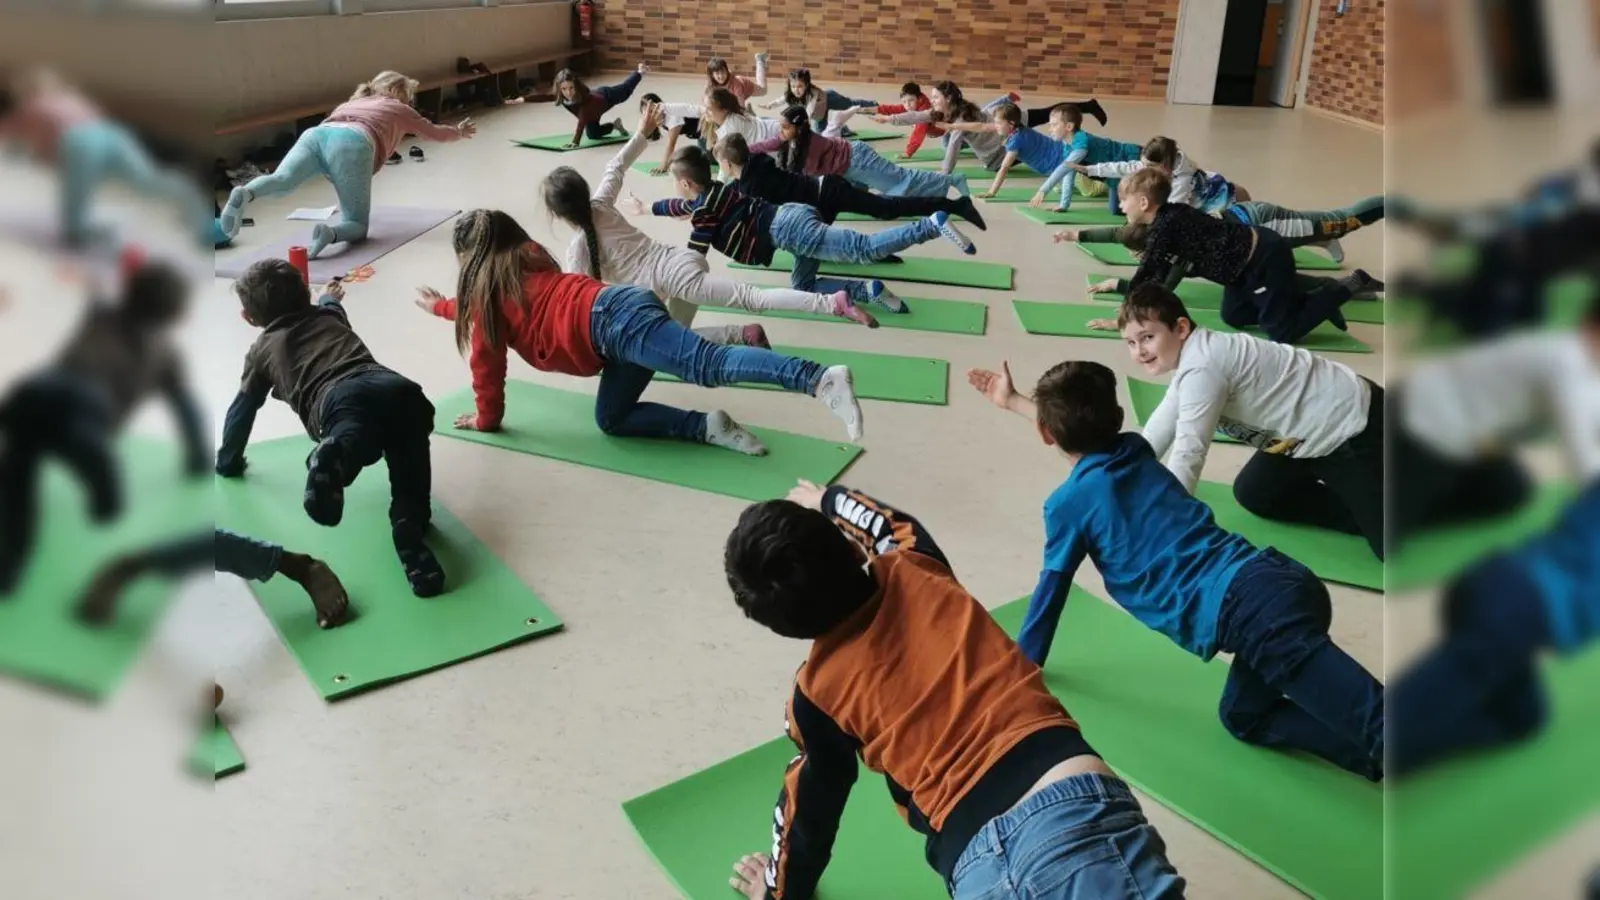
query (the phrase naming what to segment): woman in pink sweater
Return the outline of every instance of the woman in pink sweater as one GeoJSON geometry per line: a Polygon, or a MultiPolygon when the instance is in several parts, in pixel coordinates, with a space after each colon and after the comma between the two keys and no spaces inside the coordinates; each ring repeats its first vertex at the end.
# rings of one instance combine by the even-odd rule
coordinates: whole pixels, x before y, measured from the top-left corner
{"type": "Polygon", "coordinates": [[[397,72],[385,71],[369,82],[359,85],[351,99],[334,109],[321,124],[304,132],[272,174],[261,176],[233,190],[217,221],[222,233],[231,238],[237,234],[246,205],[260,195],[285,194],[316,175],[324,176],[334,185],[342,218],[338,225],[315,224],[308,255],[314,259],[332,242],[358,243],[367,236],[371,202],[371,180],[407,133],[438,141],[453,141],[474,136],[476,129],[469,118],[451,127],[432,124],[411,106],[419,83],[397,72]]]}

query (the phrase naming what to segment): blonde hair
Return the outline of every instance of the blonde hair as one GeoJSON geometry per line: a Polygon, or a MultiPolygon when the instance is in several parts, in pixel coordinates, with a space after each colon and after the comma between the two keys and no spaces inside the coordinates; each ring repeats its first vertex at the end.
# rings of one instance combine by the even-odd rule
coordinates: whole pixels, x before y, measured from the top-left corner
{"type": "Polygon", "coordinates": [[[542,245],[537,244],[513,218],[503,211],[479,209],[467,212],[457,221],[453,235],[453,248],[462,262],[456,291],[459,305],[455,323],[457,351],[465,353],[470,345],[473,328],[478,328],[488,346],[503,346],[504,327],[499,305],[508,299],[526,307],[523,284],[526,273],[537,271],[561,271],[542,245]]]}
{"type": "Polygon", "coordinates": [[[358,85],[350,99],[355,100],[375,96],[387,96],[408,103],[413,102],[420,85],[418,81],[395,71],[387,70],[380,73],[369,81],[358,85]]]}

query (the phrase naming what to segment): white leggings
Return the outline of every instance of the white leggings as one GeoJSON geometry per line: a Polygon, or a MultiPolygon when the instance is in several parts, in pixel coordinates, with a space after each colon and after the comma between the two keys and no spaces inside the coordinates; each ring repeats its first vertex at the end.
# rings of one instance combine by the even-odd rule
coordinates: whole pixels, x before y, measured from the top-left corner
{"type": "Polygon", "coordinates": [[[669,252],[650,259],[649,270],[632,274],[636,277],[625,277],[628,273],[617,273],[620,277],[608,279],[614,283],[630,283],[648,287],[668,301],[669,310],[674,310],[674,318],[687,325],[678,314],[674,300],[697,306],[727,307],[750,311],[787,310],[827,315],[833,314],[832,295],[796,291],[788,288],[762,287],[733,279],[709,274],[709,260],[704,254],[685,248],[672,248],[669,252]]]}

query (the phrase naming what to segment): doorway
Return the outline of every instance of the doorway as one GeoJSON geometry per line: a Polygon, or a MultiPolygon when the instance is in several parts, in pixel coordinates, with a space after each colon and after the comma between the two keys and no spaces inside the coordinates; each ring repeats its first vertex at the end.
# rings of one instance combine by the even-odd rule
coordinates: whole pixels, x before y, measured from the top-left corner
{"type": "Polygon", "coordinates": [[[1213,97],[1214,105],[1294,107],[1296,101],[1310,15],[1317,0],[1228,0],[1213,97]]]}
{"type": "Polygon", "coordinates": [[[1544,3],[1521,0],[1478,0],[1481,33],[1485,37],[1490,101],[1500,105],[1549,104],[1554,98],[1554,87],[1544,14],[1544,3]]]}

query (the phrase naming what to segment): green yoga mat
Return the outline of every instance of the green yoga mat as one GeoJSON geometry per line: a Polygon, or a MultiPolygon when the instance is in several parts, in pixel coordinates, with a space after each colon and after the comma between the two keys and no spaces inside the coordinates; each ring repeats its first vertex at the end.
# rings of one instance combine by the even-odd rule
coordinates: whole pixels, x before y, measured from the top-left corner
{"type": "MultiPolygon", "coordinates": [[[[851,128],[852,133],[845,140],[857,140],[865,142],[877,142],[897,139],[905,137],[907,133],[889,130],[868,128],[851,128]]],[[[888,157],[892,154],[883,154],[888,157]]]]}
{"type": "MultiPolygon", "coordinates": [[[[1594,648],[1575,658],[1546,660],[1540,673],[1548,689],[1549,727],[1527,744],[1450,761],[1437,768],[1389,786],[1389,897],[1411,900],[1452,900],[1462,897],[1587,819],[1600,805],[1600,780],[1594,777],[1595,760],[1600,759],[1600,691],[1600,648],[1594,648]]],[[[1563,896],[1558,892],[1538,896],[1563,896]]]]}
{"type": "MultiPolygon", "coordinates": [[[[512,143],[520,147],[557,152],[570,152],[566,145],[571,139],[571,132],[524,140],[513,140],[512,143]]],[[[626,142],[629,138],[614,134],[598,140],[591,139],[586,135],[581,139],[580,146],[570,150],[583,149],[622,143],[626,142]]]]}
{"type": "MultiPolygon", "coordinates": [[[[862,264],[822,262],[819,269],[820,274],[833,276],[882,279],[888,281],[915,282],[1010,291],[1013,285],[1014,270],[1012,266],[985,262],[906,256],[903,263],[884,263],[862,264]]],[[[778,251],[770,264],[763,266],[733,263],[729,267],[736,269],[759,269],[787,272],[793,270],[794,256],[786,251],[778,251]]]]}
{"type": "Polygon", "coordinates": [[[1085,204],[1063,212],[1056,209],[1053,201],[1044,207],[1036,208],[1025,206],[1016,207],[1016,211],[1021,215],[1041,224],[1050,225],[1105,226],[1126,226],[1126,217],[1112,212],[1104,206],[1085,204]]]}
{"type": "MultiPolygon", "coordinates": [[[[902,297],[908,312],[897,314],[886,312],[877,307],[868,307],[883,328],[955,334],[982,335],[986,330],[987,306],[980,302],[943,300],[902,297]]],[[[795,311],[780,310],[761,312],[726,307],[716,308],[715,312],[742,315],[756,315],[764,317],[860,326],[839,317],[795,311]]]]}
{"type": "MultiPolygon", "coordinates": [[[[1245,745],[1231,737],[1218,722],[1216,711],[1226,673],[1224,662],[1204,663],[1083,590],[1074,588],[1061,621],[1057,645],[1045,676],[1098,752],[1128,781],[1307,894],[1325,900],[1362,900],[1382,896],[1383,789],[1317,760],[1245,745]]],[[[733,863],[744,854],[771,849],[772,806],[794,746],[782,738],[622,805],[648,850],[687,900],[719,900],[730,895],[727,882],[733,863]]],[[[881,779],[864,772],[851,794],[831,861],[817,894],[830,900],[948,900],[942,882],[924,861],[921,838],[899,818],[881,779]]],[[[1014,633],[1026,611],[1025,599],[993,611],[997,621],[1014,633]]]]}
{"type": "MultiPolygon", "coordinates": [[[[1038,187],[1033,185],[1010,185],[1013,177],[1008,175],[1007,182],[994,197],[981,197],[987,190],[987,186],[974,186],[973,198],[992,203],[1026,203],[1032,199],[1038,191],[1038,187]]],[[[1073,196],[1075,203],[1081,202],[1091,204],[1097,204],[1103,209],[1107,208],[1106,196],[1090,197],[1075,188],[1073,196]]],[[[1046,201],[1053,204],[1059,200],[1059,189],[1052,189],[1046,201]]]]}
{"type": "Polygon", "coordinates": [[[1541,487],[1525,508],[1509,516],[1476,524],[1446,528],[1424,533],[1407,541],[1401,551],[1393,555],[1388,564],[1388,586],[1391,591],[1403,591],[1439,583],[1449,579],[1492,552],[1508,548],[1537,534],[1552,526],[1573,496],[1575,490],[1567,484],[1550,484],[1541,487]]]}
{"type": "MultiPolygon", "coordinates": [[[[935,141],[924,144],[909,160],[902,158],[900,154],[895,154],[890,157],[891,161],[900,164],[910,162],[930,162],[941,163],[945,157],[945,149],[941,142],[935,141]]],[[[964,145],[959,152],[959,158],[964,161],[975,158],[975,154],[969,146],[964,145]]]]}
{"type": "MultiPolygon", "coordinates": [[[[1202,279],[1186,279],[1179,284],[1176,293],[1188,308],[1196,309],[1220,310],[1223,300],[1224,289],[1221,285],[1202,279]]],[[[1385,324],[1387,304],[1383,302],[1353,300],[1341,306],[1341,311],[1347,321],[1368,324],[1385,324]]],[[[1095,299],[1117,303],[1124,299],[1124,294],[1111,292],[1095,295],[1095,299]]],[[[1088,274],[1085,279],[1087,284],[1094,284],[1117,276],[1101,274],[1088,274]]]]}
{"type": "MultiPolygon", "coordinates": [[[[1143,428],[1164,397],[1168,385],[1127,377],[1126,381],[1135,420],[1143,428]]],[[[1217,431],[1212,438],[1216,442],[1238,444],[1237,440],[1217,431]]]]}
{"type": "MultiPolygon", "coordinates": [[[[1113,243],[1080,243],[1076,245],[1084,252],[1098,261],[1108,265],[1129,266],[1137,266],[1139,262],[1128,248],[1121,244],[1113,243]]],[[[1294,256],[1297,270],[1338,270],[1343,268],[1341,264],[1335,262],[1329,257],[1304,247],[1294,248],[1294,256]]]]}
{"type": "MultiPolygon", "coordinates": [[[[773,346],[774,351],[785,355],[809,359],[825,366],[846,365],[851,368],[855,392],[859,398],[920,404],[943,405],[947,404],[949,362],[937,359],[807,347],[773,346]]],[[[766,390],[782,390],[776,386],[761,384],[739,384],[732,387],[766,390]]],[[[658,380],[679,381],[672,375],[657,375],[658,380]]]]}
{"type": "Polygon", "coordinates": [[[95,525],[87,516],[87,499],[80,482],[59,465],[47,462],[42,473],[38,507],[41,518],[33,553],[12,596],[0,601],[0,672],[96,700],[109,696],[140,652],[165,611],[174,586],[157,578],[141,579],[122,594],[114,621],[100,629],[83,626],[74,615],[74,606],[99,569],[117,557],[191,535],[206,527],[211,515],[211,478],[185,478],[177,448],[165,442],[130,436],[119,443],[124,505],[122,517],[107,527],[95,525]]]}
{"type": "Polygon", "coordinates": [[[562,623],[520,579],[451,514],[436,503],[429,542],[446,573],[446,593],[432,599],[414,597],[393,549],[388,518],[390,496],[386,465],[369,466],[346,491],[343,522],[330,530],[311,521],[301,506],[310,440],[296,437],[249,445],[249,467],[243,479],[217,479],[215,508],[218,527],[271,539],[289,549],[317,554],[336,572],[349,594],[353,618],[338,628],[318,629],[311,604],[298,584],[283,578],[250,585],[260,605],[315,688],[327,700],[335,700],[480,656],[561,629],[562,623]]]}
{"type": "Polygon", "coordinates": [[[218,717],[213,717],[209,727],[205,728],[191,752],[189,763],[192,770],[198,775],[218,779],[243,771],[246,767],[242,754],[227,728],[218,717]]]}
{"type": "MultiPolygon", "coordinates": [[[[727,449],[673,440],[606,436],[594,423],[594,396],[518,381],[506,382],[507,413],[500,433],[465,432],[451,427],[457,416],[475,410],[470,388],[436,400],[438,434],[458,439],[758,502],[784,497],[799,478],[828,485],[862,452],[859,446],[747,425],[771,451],[766,457],[749,457],[727,449]]],[[[826,417],[827,427],[844,428],[831,416],[826,417]]],[[[703,409],[714,407],[714,396],[708,394],[703,409]]]]}
{"type": "Polygon", "coordinates": [[[1218,526],[1241,535],[1258,547],[1273,547],[1306,566],[1322,580],[1377,591],[1384,591],[1384,564],[1375,556],[1364,538],[1313,527],[1263,519],[1245,510],[1234,499],[1231,485],[1201,480],[1196,486],[1195,496],[1211,507],[1218,526]]]}
{"type": "MultiPolygon", "coordinates": [[[[960,159],[950,174],[964,174],[972,184],[985,186],[992,181],[996,172],[989,169],[979,161],[974,159],[960,159]]],[[[1012,181],[1032,181],[1041,180],[1045,177],[1029,169],[1019,168],[1014,169],[1008,176],[1008,183],[1012,181]]],[[[905,167],[926,171],[939,171],[943,166],[942,156],[937,162],[913,161],[904,163],[905,167]]]]}
{"type": "MultiPolygon", "coordinates": [[[[1033,334],[1120,340],[1119,332],[1094,330],[1087,327],[1088,322],[1095,319],[1115,319],[1115,310],[1103,304],[1077,304],[1013,300],[1013,306],[1024,329],[1033,334]]],[[[1331,352],[1371,353],[1371,347],[1325,322],[1296,345],[1312,351],[1331,352]]],[[[1218,311],[1195,309],[1190,311],[1196,325],[1224,332],[1237,331],[1223,322],[1218,311]]],[[[1260,332],[1252,329],[1248,332],[1260,336],[1260,332]]]]}

